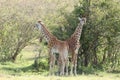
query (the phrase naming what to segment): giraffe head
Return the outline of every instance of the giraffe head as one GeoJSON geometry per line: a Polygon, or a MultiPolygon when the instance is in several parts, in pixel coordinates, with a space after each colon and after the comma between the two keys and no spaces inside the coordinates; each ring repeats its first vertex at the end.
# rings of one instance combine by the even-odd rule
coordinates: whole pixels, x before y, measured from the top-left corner
{"type": "Polygon", "coordinates": [[[36,26],[40,31],[42,27],[42,25],[41,21],[39,21],[35,24],[35,28],[36,26]]]}
{"type": "Polygon", "coordinates": [[[86,22],[86,18],[80,18],[79,16],[78,20],[79,19],[81,25],[84,25],[86,22]]]}

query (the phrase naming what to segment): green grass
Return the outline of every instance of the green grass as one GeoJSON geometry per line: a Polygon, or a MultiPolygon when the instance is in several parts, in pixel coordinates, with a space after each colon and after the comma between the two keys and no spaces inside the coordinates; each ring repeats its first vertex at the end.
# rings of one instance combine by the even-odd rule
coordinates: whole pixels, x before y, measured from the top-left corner
{"type": "MultiPolygon", "coordinates": [[[[37,71],[34,67],[33,65],[34,63],[35,57],[37,53],[34,51],[35,47],[34,46],[30,46],[28,47],[27,47],[24,49],[22,51],[18,56],[16,62],[14,63],[9,61],[5,62],[0,62],[0,74],[3,73],[1,74],[15,75],[20,75],[31,74],[33,75],[36,74],[34,75],[38,74],[42,74],[43,72],[44,71],[44,74],[42,75],[47,74],[47,71],[44,70],[37,71]]],[[[44,58],[40,59],[44,61],[44,58]]],[[[44,56],[43,54],[42,56],[44,56]]]]}
{"type": "Polygon", "coordinates": [[[9,62],[0,63],[0,80],[120,80],[120,74],[118,73],[111,73],[101,72],[97,72],[94,74],[83,74],[76,76],[66,76],[62,77],[56,76],[48,76],[48,71],[38,71],[34,69],[32,65],[34,62],[35,54],[33,50],[34,50],[33,47],[28,47],[24,49],[17,58],[17,61],[15,63],[9,62]]]}
{"type": "Polygon", "coordinates": [[[64,77],[52,76],[48,76],[34,75],[29,75],[15,76],[11,75],[13,76],[9,75],[0,75],[0,80],[120,80],[120,75],[110,74],[108,74],[104,73],[106,74],[96,75],[84,75],[74,76],[64,77]]]}

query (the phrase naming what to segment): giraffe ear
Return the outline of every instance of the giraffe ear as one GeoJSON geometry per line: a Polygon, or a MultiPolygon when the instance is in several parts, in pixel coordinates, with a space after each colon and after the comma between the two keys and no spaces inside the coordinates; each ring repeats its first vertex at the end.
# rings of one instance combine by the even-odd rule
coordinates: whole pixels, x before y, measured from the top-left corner
{"type": "Polygon", "coordinates": [[[43,24],[45,24],[41,21],[38,21],[38,23],[43,24]]]}
{"type": "Polygon", "coordinates": [[[38,21],[38,23],[41,23],[41,21],[38,21]]]}

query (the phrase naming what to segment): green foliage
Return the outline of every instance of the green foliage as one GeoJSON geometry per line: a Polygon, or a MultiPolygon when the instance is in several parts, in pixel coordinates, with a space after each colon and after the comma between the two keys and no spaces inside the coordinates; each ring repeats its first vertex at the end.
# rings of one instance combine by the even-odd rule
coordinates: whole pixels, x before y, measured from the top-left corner
{"type": "MultiPolygon", "coordinates": [[[[81,62],[82,61],[81,65],[87,66],[89,65],[94,66],[95,64],[97,68],[97,65],[105,65],[104,68],[104,69],[109,70],[119,70],[120,68],[119,64],[120,58],[119,60],[120,55],[119,44],[120,42],[119,42],[117,37],[119,37],[120,27],[120,14],[119,16],[120,11],[120,7],[117,2],[113,1],[105,0],[107,1],[99,1],[93,0],[91,1],[85,0],[77,6],[75,6],[75,9],[72,14],[79,16],[79,13],[81,16],[85,16],[87,18],[87,22],[83,29],[83,30],[80,42],[81,42],[81,49],[79,53],[81,59],[77,60],[81,62]]],[[[71,20],[75,20],[73,17],[71,20]]],[[[69,32],[70,30],[68,29],[67,31],[69,32]]],[[[69,17],[71,17],[70,15],[69,17]]],[[[69,19],[68,21],[69,22],[69,19]]],[[[80,67],[80,64],[79,65],[80,67]]]]}
{"type": "MultiPolygon", "coordinates": [[[[31,44],[36,38],[41,37],[38,35],[40,35],[38,31],[34,30],[34,24],[40,19],[44,22],[46,26],[50,31],[51,32],[60,39],[64,40],[68,39],[75,30],[76,27],[79,22],[77,18],[78,16],[82,17],[83,16],[87,18],[87,22],[84,26],[82,33],[81,40],[80,38],[81,46],[78,56],[78,71],[79,73],[86,72],[84,73],[89,73],[94,71],[94,69],[99,68],[105,70],[120,70],[120,14],[120,3],[115,0],[78,0],[66,0],[67,1],[61,0],[27,0],[23,2],[23,0],[14,0],[6,1],[8,0],[3,0],[1,1],[0,2],[0,56],[0,61],[3,61],[12,59],[16,59],[17,56],[26,46],[31,44]],[[75,2],[77,4],[74,6],[75,2]]],[[[27,68],[32,70],[35,66],[39,66],[38,70],[39,69],[44,69],[42,68],[48,69],[48,64],[46,59],[46,57],[44,61],[43,59],[38,60],[38,65],[31,66],[31,65],[25,68],[23,70],[27,71],[27,68]]],[[[40,47],[40,49],[47,50],[47,48],[40,47]]],[[[41,53],[48,53],[45,51],[41,53]]],[[[44,46],[43,43],[42,46],[44,46]]]]}
{"type": "Polygon", "coordinates": [[[73,9],[70,10],[71,7],[75,1],[73,3],[73,0],[66,2],[61,1],[57,0],[33,0],[25,1],[21,0],[17,1],[18,0],[13,0],[9,1],[3,0],[4,1],[0,1],[0,9],[0,44],[0,60],[2,60],[2,61],[11,59],[15,60],[17,56],[25,46],[29,45],[29,41],[30,42],[34,40],[39,37],[39,33],[33,29],[34,26],[37,21],[38,20],[42,20],[44,24],[45,22],[46,27],[52,30],[55,28],[60,27],[57,25],[61,25],[60,22],[65,18],[59,14],[58,14],[60,10],[64,9],[65,11],[69,12],[73,9]],[[71,4],[71,6],[68,6],[68,4],[71,4]]]}
{"type": "MultiPolygon", "coordinates": [[[[58,31],[54,31],[54,34],[58,37],[63,40],[65,40],[70,37],[73,32],[74,32],[77,25],[79,23],[77,17],[86,17],[87,19],[87,21],[83,28],[82,35],[80,40],[81,44],[81,47],[79,51],[78,66],[79,68],[80,66],[78,73],[82,68],[82,67],[86,66],[86,69],[91,70],[89,67],[89,65],[94,68],[105,70],[119,70],[120,68],[120,47],[119,35],[120,35],[120,15],[120,6],[118,5],[119,3],[113,0],[109,1],[110,0],[100,0],[102,1],[95,0],[89,1],[91,0],[79,0],[79,2],[75,7],[75,9],[71,12],[73,13],[69,13],[62,11],[61,14],[64,14],[65,19],[62,23],[64,27],[61,28],[61,27],[56,30],[58,31]],[[61,37],[61,38],[59,37],[60,35],[61,37]]],[[[83,71],[84,73],[84,69],[85,69],[84,67],[83,71]]]]}
{"type": "Polygon", "coordinates": [[[34,69],[36,69],[38,71],[49,70],[48,59],[44,58],[44,59],[39,58],[37,61],[35,61],[33,65],[34,69]]]}

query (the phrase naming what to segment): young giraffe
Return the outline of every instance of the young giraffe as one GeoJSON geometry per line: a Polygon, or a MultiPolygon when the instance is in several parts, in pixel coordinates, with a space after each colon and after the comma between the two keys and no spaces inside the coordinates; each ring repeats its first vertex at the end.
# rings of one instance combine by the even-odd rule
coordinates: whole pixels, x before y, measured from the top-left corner
{"type": "Polygon", "coordinates": [[[49,49],[50,61],[50,67],[49,65],[50,74],[52,74],[54,70],[53,69],[55,65],[55,53],[59,53],[59,60],[58,58],[59,62],[58,60],[59,63],[60,68],[59,66],[60,69],[60,75],[64,75],[64,70],[66,66],[66,74],[68,74],[68,63],[67,65],[68,61],[67,63],[68,59],[68,53],[69,47],[67,42],[65,41],[58,40],[56,37],[51,34],[41,22],[42,21],[38,21],[38,24],[37,22],[36,26],[41,32],[46,40],[48,44],[49,49]]]}
{"type": "Polygon", "coordinates": [[[86,22],[86,18],[79,18],[80,23],[78,25],[75,31],[67,41],[69,46],[69,51],[72,55],[71,64],[71,76],[73,73],[73,67],[74,69],[74,74],[76,75],[77,74],[76,70],[77,64],[77,57],[78,51],[80,47],[80,43],[79,40],[81,36],[83,26],[86,22]]]}

